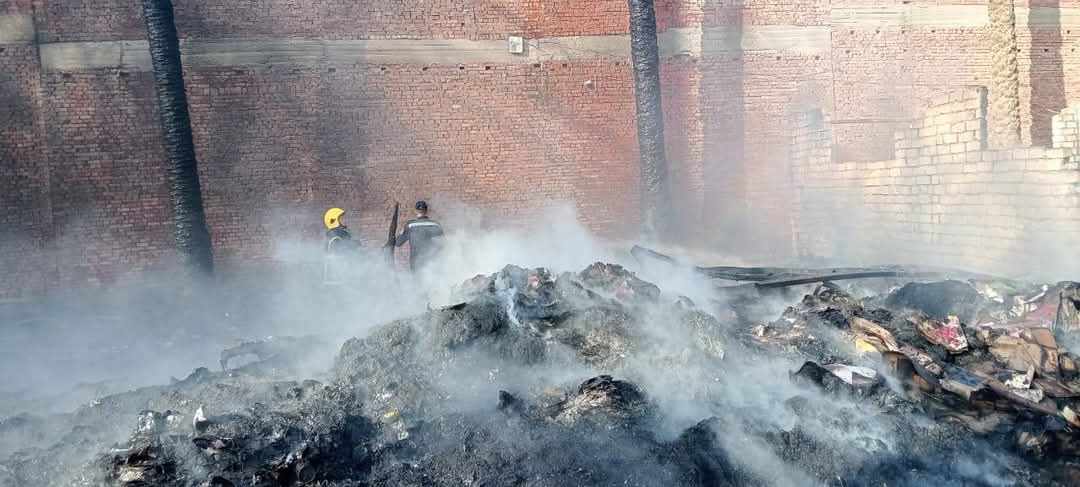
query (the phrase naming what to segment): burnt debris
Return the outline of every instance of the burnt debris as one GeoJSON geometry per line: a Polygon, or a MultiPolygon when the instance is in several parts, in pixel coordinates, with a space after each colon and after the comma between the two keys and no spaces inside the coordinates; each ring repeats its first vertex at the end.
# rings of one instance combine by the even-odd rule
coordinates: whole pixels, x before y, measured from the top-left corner
{"type": "Polygon", "coordinates": [[[1075,283],[1040,286],[982,280],[905,283],[880,292],[828,283],[816,286],[768,320],[729,311],[724,303],[706,310],[684,296],[672,296],[621,266],[598,263],[576,274],[514,267],[468,280],[454,289],[456,304],[386,324],[341,345],[332,369],[312,380],[293,377],[307,355],[329,353],[320,339],[282,337],[246,342],[222,353],[222,372],[198,369],[185,379],[102,398],[70,414],[46,418],[25,415],[0,421],[0,440],[21,442],[0,463],[0,485],[184,486],[555,485],[1074,485],[1080,473],[1080,374],[1075,357],[1062,344],[1074,338],[1075,283]],[[244,354],[255,359],[240,367],[224,367],[244,354]]]}

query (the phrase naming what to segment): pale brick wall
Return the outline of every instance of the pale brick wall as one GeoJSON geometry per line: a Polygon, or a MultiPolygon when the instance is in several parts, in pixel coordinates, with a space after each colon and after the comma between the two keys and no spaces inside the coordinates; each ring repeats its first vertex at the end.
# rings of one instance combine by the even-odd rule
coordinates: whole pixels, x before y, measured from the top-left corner
{"type": "MultiPolygon", "coordinates": [[[[1078,270],[1072,251],[1080,242],[1080,164],[1071,147],[1064,147],[1067,133],[1055,134],[1055,148],[1031,147],[1007,150],[987,150],[985,88],[966,87],[935,97],[920,117],[895,135],[895,159],[885,161],[849,162],[832,158],[833,144],[828,124],[810,131],[796,119],[792,143],[793,179],[796,188],[793,213],[798,216],[796,251],[800,256],[833,259],[850,263],[900,263],[948,266],[1015,275],[1034,274],[1064,278],[1078,270]]],[[[1075,113],[1068,109],[1055,118],[1055,127],[1075,123],[1075,113]]]]}
{"type": "Polygon", "coordinates": [[[1080,149],[1080,104],[1073,104],[1055,115],[1052,119],[1052,145],[1056,148],[1065,148],[1080,149]]]}
{"type": "Polygon", "coordinates": [[[829,252],[831,243],[838,240],[837,233],[839,229],[835,225],[824,228],[821,223],[837,210],[829,201],[818,197],[823,188],[819,183],[830,180],[828,172],[839,169],[833,164],[834,150],[831,127],[821,110],[810,110],[795,115],[793,123],[794,134],[792,144],[791,159],[795,173],[793,180],[798,181],[814,182],[801,186],[796,186],[795,191],[798,199],[802,204],[792,206],[792,232],[795,248],[810,254],[824,255],[829,252]]]}

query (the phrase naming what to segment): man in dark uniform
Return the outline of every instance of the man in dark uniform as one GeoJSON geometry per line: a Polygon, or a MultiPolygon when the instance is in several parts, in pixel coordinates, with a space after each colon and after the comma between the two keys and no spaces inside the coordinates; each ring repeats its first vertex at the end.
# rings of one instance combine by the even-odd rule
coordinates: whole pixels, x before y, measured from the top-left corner
{"type": "Polygon", "coordinates": [[[428,217],[428,204],[422,200],[416,203],[415,208],[417,212],[417,217],[407,222],[403,231],[396,239],[395,246],[399,247],[408,242],[410,246],[410,254],[409,261],[411,270],[415,272],[421,269],[433,259],[438,252],[443,234],[443,230],[440,224],[428,217]]]}

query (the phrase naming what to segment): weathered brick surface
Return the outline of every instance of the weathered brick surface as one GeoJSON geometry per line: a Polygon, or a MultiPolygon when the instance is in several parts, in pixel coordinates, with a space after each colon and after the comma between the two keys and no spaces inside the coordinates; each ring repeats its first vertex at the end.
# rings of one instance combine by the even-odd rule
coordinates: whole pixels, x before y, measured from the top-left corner
{"type": "MultiPolygon", "coordinates": [[[[1058,277],[1078,271],[1070,250],[1080,243],[1080,168],[1071,149],[1030,147],[1008,150],[986,150],[986,90],[976,87],[953,90],[934,98],[923,112],[908,128],[895,133],[895,159],[879,161],[847,161],[834,157],[830,122],[807,123],[808,115],[796,116],[792,152],[796,192],[797,251],[806,256],[954,266],[1005,273],[1051,272],[1058,277]]],[[[1058,119],[1075,119],[1071,112],[1063,113],[1058,119]]]]}
{"type": "Polygon", "coordinates": [[[0,14],[28,14],[32,12],[32,0],[2,0],[0,3],[0,14]]]}
{"type": "Polygon", "coordinates": [[[828,23],[830,1],[826,0],[743,0],[742,24],[747,26],[754,25],[823,25],[828,23]]]}
{"type": "MultiPolygon", "coordinates": [[[[1063,23],[1057,31],[1057,38],[1051,28],[1049,35],[1052,42],[1046,47],[1052,50],[1044,55],[1049,57],[1046,61],[1054,61],[1055,52],[1062,63],[1056,67],[1044,65],[1044,72],[1048,73],[1049,79],[1056,81],[1060,77],[1066,103],[1062,103],[1061,94],[1051,94],[1056,104],[1047,104],[1051,116],[1055,112],[1054,108],[1061,109],[1070,102],[1080,99],[1080,49],[1080,25],[1075,24],[1063,23]]],[[[1061,7],[1067,7],[1080,8],[1080,4],[1074,1],[1061,1],[1061,7]]]]}
{"type": "Polygon", "coordinates": [[[39,75],[36,62],[37,52],[33,45],[0,45],[0,299],[30,293],[39,293],[45,289],[51,276],[46,270],[48,245],[52,229],[48,198],[49,192],[48,170],[43,155],[41,112],[39,105],[39,75]]]}
{"type": "Polygon", "coordinates": [[[792,255],[791,215],[789,194],[791,181],[788,144],[789,130],[783,121],[795,106],[820,106],[821,101],[828,96],[828,62],[823,56],[807,54],[759,52],[746,52],[743,57],[743,125],[745,141],[743,145],[744,171],[748,205],[746,218],[752,223],[746,232],[760,256],[771,259],[784,259],[792,255]]]}
{"type": "MultiPolygon", "coordinates": [[[[973,262],[989,263],[991,257],[964,256],[960,243],[972,235],[1009,241],[1012,250],[1027,250],[1025,240],[1004,238],[1006,227],[1036,233],[1034,205],[1045,203],[1068,218],[1067,168],[1076,164],[1052,151],[1016,154],[983,151],[985,107],[973,107],[970,87],[989,83],[987,28],[976,17],[985,0],[746,0],[657,0],[660,29],[700,27],[721,38],[743,30],[750,40],[710,49],[701,56],[665,59],[662,74],[673,196],[686,240],[775,260],[797,254],[844,255],[879,234],[928,256],[935,247],[973,262]],[[836,9],[952,7],[975,6],[955,25],[892,22],[852,24],[836,20],[836,9]],[[983,208],[1010,224],[992,225],[983,233],[939,221],[967,217],[983,208]],[[859,213],[822,236],[808,230],[855,207],[859,213]],[[810,130],[799,114],[819,109],[822,126],[792,143],[791,134],[810,130]],[[943,89],[968,93],[957,100],[936,98],[943,89]],[[799,146],[825,140],[833,144],[814,151],[799,146]],[[998,194],[1009,184],[1026,196],[998,194]]],[[[502,222],[520,223],[555,201],[573,201],[586,225],[603,236],[630,236],[639,217],[631,74],[625,58],[577,52],[587,58],[532,65],[290,65],[187,69],[188,88],[210,226],[221,261],[274,258],[273,242],[283,237],[319,238],[319,213],[331,204],[351,208],[351,223],[366,239],[381,240],[389,202],[427,198],[446,205],[462,203],[486,208],[502,222]]],[[[66,74],[38,72],[35,45],[8,45],[0,54],[0,101],[19,108],[0,122],[2,222],[17,235],[0,245],[0,263],[20,276],[38,267],[34,258],[54,264],[32,287],[109,281],[124,273],[166,264],[172,259],[161,152],[149,74],[101,70],[66,74]]],[[[503,39],[511,33],[530,37],[626,34],[626,0],[547,0],[404,2],[175,0],[180,35],[194,39],[503,39]]],[[[1080,99],[1080,25],[1071,25],[1075,15],[1045,16],[1018,26],[1024,141],[1076,148],[1067,101],[1080,99]]],[[[33,14],[41,42],[144,39],[139,3],[115,0],[0,0],[0,14],[33,14]]],[[[1080,1],[1018,1],[1018,8],[1080,8],[1080,1]]]]}
{"type": "Polygon", "coordinates": [[[935,92],[954,86],[987,84],[989,77],[989,42],[985,28],[950,28],[919,26],[884,26],[870,29],[847,26],[833,28],[831,55],[834,84],[834,119],[844,125],[844,130],[836,132],[839,155],[848,160],[878,160],[890,157],[892,150],[892,132],[914,117],[919,105],[935,92]]]}
{"type": "MultiPolygon", "coordinates": [[[[502,225],[524,224],[554,204],[574,204],[583,223],[598,235],[623,238],[636,232],[638,217],[638,174],[631,75],[627,59],[600,57],[532,65],[366,64],[323,66],[282,64],[254,67],[187,68],[186,77],[207,215],[219,263],[247,260],[266,261],[275,258],[274,241],[321,238],[321,214],[329,205],[349,208],[349,224],[367,241],[381,241],[392,200],[406,205],[422,197],[438,205],[482,207],[502,225]]],[[[112,69],[38,74],[34,46],[22,46],[30,52],[11,62],[33,71],[11,99],[42,105],[37,126],[21,119],[5,125],[35,147],[12,156],[21,174],[41,170],[49,184],[35,193],[37,199],[5,190],[5,218],[24,222],[36,203],[49,223],[13,232],[34,237],[5,247],[5,261],[17,262],[29,255],[42,256],[52,280],[37,287],[109,283],[131,272],[169,265],[174,259],[163,158],[150,74],[112,69]]],[[[461,27],[457,18],[429,8],[420,16],[385,8],[373,17],[365,2],[354,2],[333,15],[287,3],[238,4],[203,1],[176,3],[181,34],[190,37],[427,37],[502,38],[509,32],[549,35],[601,34],[626,32],[625,2],[545,2],[546,8],[530,10],[524,1],[469,14],[461,27]]],[[[664,66],[664,86],[688,89],[664,91],[679,205],[700,207],[703,190],[696,60],[680,59],[664,66]]],[[[144,37],[137,7],[125,2],[48,2],[38,20],[44,41],[138,39],[144,37]]],[[[698,21],[699,15],[675,2],[660,3],[662,24],[681,27],[698,21]]],[[[28,263],[12,276],[32,270],[28,263]]]]}
{"type": "MultiPolygon", "coordinates": [[[[602,236],[627,236],[637,225],[637,173],[630,75],[628,64],[593,61],[532,66],[363,66],[334,69],[286,66],[272,71],[223,69],[194,72],[187,78],[209,223],[220,259],[273,257],[273,242],[292,237],[320,238],[320,213],[330,205],[352,209],[351,224],[368,240],[381,240],[390,202],[423,198],[487,208],[505,224],[524,223],[552,204],[575,202],[584,224],[602,236]]],[[[169,262],[171,240],[163,164],[149,73],[101,72],[46,76],[44,94],[50,159],[59,284],[106,283],[127,272],[169,262]]],[[[688,151],[676,167],[691,182],[699,168],[688,151]]],[[[24,219],[22,199],[5,216],[24,219]]],[[[676,123],[668,137],[687,141],[676,123]]],[[[664,77],[674,80],[684,75],[678,67],[664,77]]],[[[670,105],[681,112],[686,105],[674,99],[670,105]]]]}
{"type": "Polygon", "coordinates": [[[51,257],[58,269],[59,284],[108,283],[122,273],[141,270],[159,263],[170,252],[171,232],[164,164],[150,73],[104,72],[48,75],[42,77],[42,100],[50,182],[50,194],[55,252],[51,257]]]}
{"type": "MultiPolygon", "coordinates": [[[[734,22],[705,8],[705,25],[715,18],[742,25],[744,29],[776,27],[807,27],[802,35],[813,36],[816,28],[825,30],[830,45],[821,51],[806,42],[786,50],[744,52],[741,59],[743,127],[742,194],[748,220],[756,222],[755,240],[785,243],[784,222],[794,219],[783,210],[790,165],[785,158],[787,112],[819,107],[828,113],[835,156],[841,160],[874,162],[894,157],[893,132],[906,126],[935,93],[948,88],[988,84],[990,55],[986,21],[979,18],[984,1],[915,1],[902,4],[892,1],[839,0],[830,2],[806,1],[793,2],[747,1],[734,22]],[[953,20],[906,23],[902,21],[850,23],[836,23],[835,9],[884,7],[898,11],[908,8],[952,8],[972,5],[953,20]]],[[[1071,93],[1079,91],[1080,75],[1069,74],[1069,56],[1077,56],[1069,41],[1080,34],[1080,26],[1070,26],[1073,17],[1063,16],[1065,24],[1047,23],[1047,10],[1030,17],[1024,9],[1017,27],[1021,57],[1021,111],[1025,142],[1047,144],[1050,140],[1050,117],[1062,109],[1071,93]]],[[[1059,2],[1018,2],[1018,8],[1070,7],[1059,2]]],[[[783,256],[782,244],[767,251],[774,256],[783,256]]]]}
{"type": "MultiPolygon", "coordinates": [[[[618,34],[628,32],[627,0],[516,0],[496,2],[477,2],[470,0],[452,0],[437,2],[401,2],[338,0],[322,1],[265,0],[257,2],[238,2],[231,0],[175,1],[177,25],[182,37],[216,39],[226,38],[287,37],[335,39],[430,38],[503,39],[510,33],[532,37],[618,34]]],[[[49,41],[140,39],[145,36],[140,3],[123,0],[45,0],[43,39],[49,41]]],[[[659,0],[656,4],[658,22],[661,29],[701,24],[702,10],[698,3],[679,0],[659,0]]]]}
{"type": "MultiPolygon", "coordinates": [[[[910,98],[922,100],[934,92],[953,86],[989,84],[990,45],[987,26],[910,25],[834,26],[832,57],[835,63],[837,120],[863,120],[875,142],[868,148],[863,143],[866,133],[850,129],[851,137],[836,133],[839,149],[855,159],[884,158],[889,149],[887,128],[870,128],[874,123],[883,124],[882,118],[911,118],[914,114],[910,98]]],[[[1048,144],[1050,139],[1050,117],[1080,93],[1080,79],[1073,61],[1080,60],[1073,45],[1080,37],[1080,25],[1069,25],[1074,17],[1063,15],[1058,23],[1048,22],[1055,17],[1044,12],[1034,21],[1027,21],[1026,8],[1076,8],[1064,2],[1053,0],[1034,0],[1029,2],[1017,2],[1018,13],[1017,40],[1021,53],[1019,57],[1022,136],[1025,143],[1048,144]]],[[[929,6],[982,6],[987,2],[976,0],[951,0],[947,2],[926,0],[906,3],[912,7],[929,6]]],[[[832,8],[885,6],[896,7],[896,1],[832,1],[832,8]]]]}
{"type": "MultiPolygon", "coordinates": [[[[585,224],[600,235],[624,236],[637,224],[636,155],[628,65],[597,61],[543,65],[467,66],[364,65],[337,69],[285,66],[268,71],[225,69],[193,72],[188,79],[193,122],[210,229],[220,258],[272,258],[273,242],[292,237],[317,238],[321,235],[321,212],[332,205],[352,209],[351,223],[365,238],[381,240],[391,200],[409,204],[420,197],[486,208],[510,222],[524,222],[555,202],[575,202],[585,224]]],[[[60,247],[78,251],[59,260],[64,280],[104,282],[128,270],[137,270],[167,258],[170,239],[164,172],[148,74],[98,73],[48,77],[49,140],[53,150],[53,192],[65,197],[53,205],[60,247]]]]}
{"type": "MultiPolygon", "coordinates": [[[[746,172],[747,166],[744,162],[744,107],[743,103],[744,69],[742,54],[738,49],[727,52],[713,53],[703,56],[698,62],[698,85],[699,115],[701,120],[703,192],[702,215],[700,222],[702,237],[709,248],[732,252],[743,251],[743,239],[729,238],[734,234],[741,234],[751,227],[747,211],[746,172]]],[[[741,8],[731,2],[720,0],[701,0],[701,25],[707,29],[736,29],[741,21],[741,8]]]]}
{"type": "Polygon", "coordinates": [[[705,193],[704,126],[701,110],[701,88],[702,76],[697,59],[686,58],[667,61],[662,67],[662,79],[666,143],[667,153],[672,181],[673,195],[672,204],[677,210],[675,227],[683,231],[679,238],[688,244],[699,244],[707,233],[701,223],[705,215],[705,193]]]}
{"type": "MultiPolygon", "coordinates": [[[[1024,142],[1044,145],[1049,144],[1051,135],[1051,117],[1067,105],[1066,81],[1064,66],[1066,46],[1063,40],[1066,30],[1071,32],[1072,28],[1059,23],[1046,25],[1041,24],[1022,26],[1017,33],[1018,47],[1029,56],[1019,56],[1022,134],[1024,142]]],[[[1080,31],[1080,24],[1076,28],[1080,31]]]]}
{"type": "MultiPolygon", "coordinates": [[[[181,36],[195,38],[272,37],[341,38],[354,39],[377,38],[504,38],[506,32],[521,32],[525,30],[525,16],[520,1],[509,2],[499,8],[478,8],[475,3],[467,0],[453,0],[438,2],[385,2],[338,0],[311,2],[300,2],[285,0],[266,0],[255,2],[239,2],[228,0],[175,1],[176,21],[181,36]]],[[[46,0],[44,40],[53,41],[136,39],[145,37],[145,28],[141,20],[141,3],[122,0],[46,0]]]]}
{"type": "Polygon", "coordinates": [[[659,30],[666,30],[672,28],[679,28],[699,26],[703,23],[705,12],[709,4],[718,0],[657,0],[655,4],[658,26],[659,30]]]}
{"type": "Polygon", "coordinates": [[[1056,148],[1070,148],[1080,153],[1080,105],[1074,104],[1055,115],[1052,120],[1052,146],[1056,148]]]}

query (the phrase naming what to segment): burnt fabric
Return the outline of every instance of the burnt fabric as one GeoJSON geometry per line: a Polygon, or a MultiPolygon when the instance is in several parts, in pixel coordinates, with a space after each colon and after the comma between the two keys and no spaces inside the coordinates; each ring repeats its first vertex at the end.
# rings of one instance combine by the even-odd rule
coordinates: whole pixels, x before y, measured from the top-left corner
{"type": "Polygon", "coordinates": [[[666,213],[668,208],[667,165],[665,153],[663,115],[661,100],[659,60],[656,19],[653,0],[629,0],[631,51],[635,84],[635,94],[638,140],[641,160],[642,198],[642,221],[646,234],[663,231],[656,226],[666,220],[666,213]]]}
{"type": "Polygon", "coordinates": [[[213,258],[210,238],[205,218],[181,63],[178,38],[173,16],[173,6],[170,0],[144,0],[143,4],[163,138],[168,164],[168,171],[175,229],[175,238],[179,254],[189,269],[209,274],[213,271],[213,258]]]}

